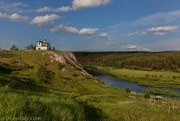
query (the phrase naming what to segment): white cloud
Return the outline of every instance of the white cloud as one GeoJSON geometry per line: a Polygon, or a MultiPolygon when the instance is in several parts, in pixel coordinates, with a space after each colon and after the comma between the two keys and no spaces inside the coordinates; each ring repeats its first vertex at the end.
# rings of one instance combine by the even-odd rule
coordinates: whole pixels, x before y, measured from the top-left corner
{"type": "Polygon", "coordinates": [[[80,30],[79,33],[79,34],[88,35],[94,34],[94,33],[100,29],[97,28],[84,28],[80,30]]]}
{"type": "Polygon", "coordinates": [[[52,27],[50,30],[52,32],[64,31],[68,33],[75,34],[79,34],[79,30],[77,28],[69,26],[67,26],[60,24],[60,25],[52,27]]]}
{"type": "Polygon", "coordinates": [[[150,15],[144,17],[139,19],[132,23],[135,25],[155,25],[164,24],[171,23],[175,21],[179,21],[180,19],[180,10],[176,10],[178,11],[165,12],[161,13],[157,13],[150,15]]]}
{"type": "Polygon", "coordinates": [[[101,37],[108,38],[111,36],[107,33],[101,33],[99,36],[101,37]]]}
{"type": "Polygon", "coordinates": [[[72,3],[72,7],[75,11],[76,10],[83,8],[93,7],[97,7],[103,5],[109,4],[112,0],[73,0],[72,3]]]}
{"type": "Polygon", "coordinates": [[[74,27],[68,27],[64,26],[64,31],[70,33],[74,34],[78,34],[79,33],[78,29],[77,29],[74,27]]]}
{"type": "Polygon", "coordinates": [[[151,51],[151,49],[147,48],[139,48],[143,51],[151,51]]]}
{"type": "MultiPolygon", "coordinates": [[[[180,24],[180,10],[174,10],[176,11],[163,12],[151,14],[138,19],[133,21],[129,22],[118,23],[109,27],[109,31],[114,32],[118,32],[119,30],[130,29],[132,28],[133,29],[137,27],[143,28],[141,27],[157,26],[165,26],[175,24],[180,24]]],[[[161,32],[161,34],[157,33],[157,35],[163,35],[161,32]]]]}
{"type": "Polygon", "coordinates": [[[91,35],[96,33],[96,31],[100,30],[97,28],[84,28],[80,30],[79,30],[76,28],[71,26],[67,26],[60,24],[59,26],[55,26],[50,29],[51,32],[65,31],[65,32],[74,34],[87,35],[91,35]]]}
{"type": "Polygon", "coordinates": [[[24,10],[20,10],[25,7],[26,7],[30,6],[29,5],[22,3],[18,2],[14,3],[8,3],[4,1],[0,1],[0,10],[5,12],[9,12],[13,13],[14,12],[15,13],[20,12],[24,12],[24,10]]]}
{"type": "Polygon", "coordinates": [[[40,13],[41,12],[48,12],[52,11],[52,9],[48,7],[42,7],[44,8],[40,8],[35,11],[40,13]]]}
{"type": "Polygon", "coordinates": [[[18,7],[27,7],[29,5],[22,3],[7,3],[3,1],[0,1],[0,8],[6,9],[18,7]]]}
{"type": "Polygon", "coordinates": [[[63,6],[59,8],[57,8],[53,11],[55,12],[66,12],[72,10],[74,10],[69,6],[63,6]]]}
{"type": "MultiPolygon", "coordinates": [[[[52,11],[57,12],[67,12],[73,10],[77,10],[85,8],[94,7],[96,7],[109,4],[109,2],[110,4],[112,0],[73,0],[72,3],[72,5],[70,6],[63,6],[55,9],[51,9],[52,11]]],[[[44,11],[42,10],[42,12],[46,12],[48,11],[44,11]]],[[[40,8],[40,10],[43,9],[44,8],[40,8]]]]}
{"type": "Polygon", "coordinates": [[[125,49],[131,50],[142,51],[151,51],[151,49],[147,48],[140,47],[136,45],[123,45],[125,46],[121,46],[125,49]]]}
{"type": "Polygon", "coordinates": [[[9,15],[5,13],[0,12],[0,19],[9,20],[15,22],[27,21],[28,19],[28,17],[26,16],[22,16],[17,13],[12,13],[14,14],[9,15]]]}
{"type": "Polygon", "coordinates": [[[54,33],[59,31],[63,30],[64,26],[65,25],[57,25],[59,26],[55,26],[51,28],[50,27],[50,31],[54,33]]]}
{"type": "Polygon", "coordinates": [[[155,35],[161,35],[159,36],[165,35],[169,32],[176,30],[178,27],[176,26],[162,26],[160,27],[156,27],[148,29],[146,30],[149,32],[155,35]]]}
{"type": "Polygon", "coordinates": [[[121,37],[127,37],[139,35],[151,34],[161,36],[168,34],[170,32],[174,31],[180,27],[176,26],[161,26],[159,27],[155,27],[147,29],[140,31],[135,32],[126,34],[120,34],[121,37]]]}
{"type": "Polygon", "coordinates": [[[129,49],[137,49],[138,48],[137,45],[126,45],[128,46],[124,46],[124,48],[129,49]]]}
{"type": "Polygon", "coordinates": [[[50,22],[54,22],[52,21],[59,19],[57,18],[62,18],[58,15],[54,14],[50,14],[50,15],[41,16],[37,16],[29,23],[31,24],[35,24],[39,26],[41,26],[50,22]]]}
{"type": "Polygon", "coordinates": [[[177,27],[175,26],[164,26],[160,27],[156,27],[148,29],[149,31],[153,32],[166,31],[172,31],[177,29],[177,27]]]}
{"type": "Polygon", "coordinates": [[[125,34],[120,34],[121,37],[128,37],[137,35],[141,32],[136,31],[138,32],[136,32],[125,34]]]}

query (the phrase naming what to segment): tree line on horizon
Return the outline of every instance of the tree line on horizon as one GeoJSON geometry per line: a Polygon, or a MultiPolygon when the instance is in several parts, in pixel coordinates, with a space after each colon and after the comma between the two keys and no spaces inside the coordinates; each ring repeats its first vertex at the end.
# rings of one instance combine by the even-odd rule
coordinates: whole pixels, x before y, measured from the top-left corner
{"type": "MultiPolygon", "coordinates": [[[[30,44],[24,48],[26,49],[24,50],[36,50],[36,45],[30,44]]],[[[19,51],[20,50],[16,45],[12,45],[10,48],[11,51],[19,51]]],[[[52,50],[55,50],[55,47],[53,47],[52,50]]]]}
{"type": "Polygon", "coordinates": [[[167,70],[180,71],[180,51],[173,51],[169,52],[74,52],[75,55],[79,62],[83,65],[92,65],[109,67],[122,68],[144,70],[163,70],[163,69],[167,70]]]}

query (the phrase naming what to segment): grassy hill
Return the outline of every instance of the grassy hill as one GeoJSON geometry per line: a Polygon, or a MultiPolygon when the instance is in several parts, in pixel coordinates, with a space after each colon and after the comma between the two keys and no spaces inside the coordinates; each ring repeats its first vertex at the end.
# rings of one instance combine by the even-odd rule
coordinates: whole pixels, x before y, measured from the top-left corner
{"type": "Polygon", "coordinates": [[[104,85],[101,81],[94,79],[83,70],[81,66],[76,60],[72,53],[68,52],[50,51],[23,51],[19,52],[7,51],[1,51],[0,54],[0,120],[36,120],[51,121],[49,120],[58,121],[98,121],[102,120],[115,121],[113,120],[122,121],[137,121],[141,120],[146,121],[152,120],[153,121],[158,121],[162,120],[167,121],[178,121],[180,118],[180,101],[176,100],[164,99],[160,102],[156,101],[152,96],[150,99],[145,99],[143,94],[133,93],[127,93],[126,91],[118,89],[110,85],[104,85]]]}

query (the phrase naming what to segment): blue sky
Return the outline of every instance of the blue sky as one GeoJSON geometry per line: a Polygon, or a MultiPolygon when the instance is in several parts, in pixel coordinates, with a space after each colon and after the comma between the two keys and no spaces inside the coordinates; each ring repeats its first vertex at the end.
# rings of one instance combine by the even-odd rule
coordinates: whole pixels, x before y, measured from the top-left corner
{"type": "Polygon", "coordinates": [[[9,49],[11,45],[16,44],[19,48],[23,49],[30,44],[36,44],[39,39],[46,37],[53,47],[59,50],[78,51],[159,51],[180,50],[180,0],[135,0],[137,1],[129,0],[0,0],[0,48],[9,49]]]}

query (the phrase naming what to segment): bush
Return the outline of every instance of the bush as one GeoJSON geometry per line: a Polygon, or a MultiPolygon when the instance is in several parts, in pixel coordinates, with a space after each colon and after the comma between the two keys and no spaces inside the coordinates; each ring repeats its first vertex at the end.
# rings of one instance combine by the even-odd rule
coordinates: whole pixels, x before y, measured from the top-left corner
{"type": "Polygon", "coordinates": [[[62,63],[59,63],[58,66],[59,70],[61,70],[66,66],[62,63]]]}
{"type": "Polygon", "coordinates": [[[150,99],[150,93],[148,92],[147,91],[144,95],[145,100],[146,99],[150,99]]]}
{"type": "Polygon", "coordinates": [[[80,76],[78,74],[74,73],[73,74],[74,77],[80,76]]]}
{"type": "Polygon", "coordinates": [[[127,93],[131,93],[132,90],[130,88],[126,88],[125,90],[127,93]]]}
{"type": "Polygon", "coordinates": [[[176,79],[176,76],[173,76],[173,79],[176,79]]]}
{"type": "Polygon", "coordinates": [[[38,79],[39,77],[40,82],[50,83],[52,80],[53,78],[54,80],[55,74],[55,73],[50,70],[49,70],[44,66],[41,65],[38,70],[36,76],[37,74],[38,79]]]}

